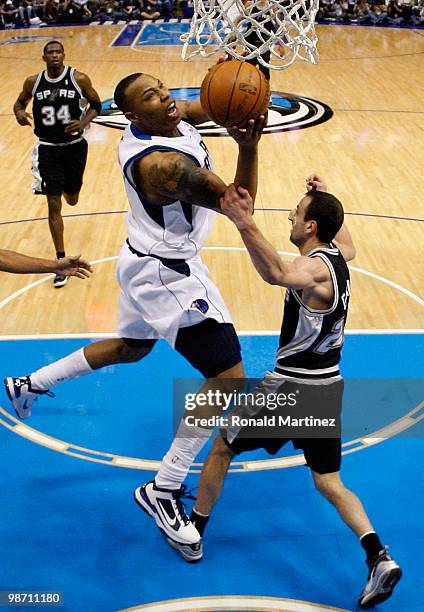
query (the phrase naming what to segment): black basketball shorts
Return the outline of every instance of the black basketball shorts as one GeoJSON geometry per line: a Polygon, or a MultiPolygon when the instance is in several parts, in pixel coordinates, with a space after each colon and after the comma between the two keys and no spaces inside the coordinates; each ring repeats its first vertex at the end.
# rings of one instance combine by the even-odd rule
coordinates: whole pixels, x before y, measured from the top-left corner
{"type": "MultiPolygon", "coordinates": [[[[272,455],[276,454],[287,442],[291,441],[295,449],[303,450],[307,467],[320,474],[339,472],[341,464],[341,447],[340,426],[344,380],[339,380],[329,384],[303,385],[283,378],[270,371],[265,378],[258,386],[258,390],[274,394],[278,393],[288,398],[295,397],[297,403],[290,408],[290,403],[271,411],[267,408],[256,411],[250,406],[239,413],[243,417],[250,416],[250,420],[244,421],[247,425],[238,426],[240,418],[234,427],[221,430],[221,434],[225,443],[237,455],[262,448],[272,455]],[[304,418],[307,425],[296,427],[296,417],[304,418]],[[270,416],[274,417],[274,425],[270,426],[270,416]],[[321,423],[330,424],[326,427],[321,427],[321,423]],[[320,422],[320,426],[308,426],[320,422]],[[330,421],[334,420],[334,426],[330,421]]],[[[237,409],[233,414],[237,415],[237,409]]]]}
{"type": "Polygon", "coordinates": [[[65,193],[69,195],[73,195],[78,194],[81,189],[83,182],[83,176],[86,164],[88,147],[87,141],[83,138],[77,142],[63,146],[58,145],[56,146],[39,143],[34,147],[32,158],[32,173],[35,180],[33,183],[33,192],[37,194],[54,195],[61,195],[65,193]]]}

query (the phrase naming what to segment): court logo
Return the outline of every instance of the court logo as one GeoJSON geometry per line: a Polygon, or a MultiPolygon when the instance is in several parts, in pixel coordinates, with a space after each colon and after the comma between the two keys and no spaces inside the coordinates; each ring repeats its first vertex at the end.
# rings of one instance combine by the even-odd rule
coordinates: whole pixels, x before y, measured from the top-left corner
{"type": "MultiPolygon", "coordinates": [[[[304,129],[318,125],[327,121],[333,116],[333,110],[323,102],[299,95],[273,91],[271,104],[268,115],[268,123],[265,129],[264,134],[304,129]]],[[[114,103],[113,99],[108,99],[102,102],[102,109],[99,115],[93,122],[109,127],[124,130],[128,121],[114,103]]],[[[196,126],[203,136],[228,136],[226,129],[217,125],[212,120],[196,126]]],[[[199,98],[199,88],[177,88],[169,90],[176,100],[194,100],[199,98]]]]}

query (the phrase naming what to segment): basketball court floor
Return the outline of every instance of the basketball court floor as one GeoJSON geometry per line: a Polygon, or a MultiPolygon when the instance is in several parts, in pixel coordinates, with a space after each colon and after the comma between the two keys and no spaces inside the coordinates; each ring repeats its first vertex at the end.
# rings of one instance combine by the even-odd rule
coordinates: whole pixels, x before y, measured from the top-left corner
{"type": "MultiPolygon", "coordinates": [[[[206,533],[204,561],[194,566],[186,564],[167,546],[153,524],[132,501],[133,488],[152,478],[172,436],[172,391],[174,378],[196,376],[195,372],[163,342],[141,363],[111,367],[55,388],[56,398],[40,398],[29,421],[18,422],[2,390],[0,394],[1,473],[0,538],[1,545],[0,590],[61,592],[64,610],[75,612],[226,610],[353,611],[367,574],[360,545],[327,502],[317,495],[300,456],[288,446],[274,459],[260,452],[242,456],[234,463],[206,533]]],[[[260,179],[256,215],[259,226],[284,257],[296,254],[288,239],[287,211],[302,197],[305,177],[314,170],[326,177],[329,189],[343,201],[358,254],[351,268],[353,290],[342,367],[346,380],[363,380],[349,410],[372,417],[364,434],[344,440],[343,476],[346,484],[358,493],[378,531],[405,573],[393,596],[380,609],[404,612],[420,612],[424,606],[420,585],[424,568],[422,457],[423,412],[421,379],[423,374],[424,205],[422,200],[424,39],[423,30],[340,26],[318,26],[321,60],[317,67],[300,63],[270,77],[273,100],[269,129],[261,140],[260,179]],[[392,402],[393,388],[403,390],[392,402]]],[[[196,97],[201,80],[214,59],[182,62],[177,42],[184,24],[159,22],[142,28],[137,24],[35,29],[0,33],[0,120],[1,247],[41,256],[52,257],[44,198],[30,192],[29,158],[34,138],[30,129],[17,126],[11,108],[26,77],[42,69],[41,52],[46,41],[55,36],[64,44],[69,64],[88,74],[103,100],[103,114],[88,132],[89,158],[79,205],[64,208],[67,253],[81,253],[95,264],[91,280],[72,279],[62,290],[53,290],[50,277],[0,275],[0,375],[22,375],[87,343],[113,335],[118,294],[113,265],[125,235],[124,215],[127,205],[116,157],[122,119],[111,107],[111,97],[117,80],[132,72],[149,72],[161,78],[179,98],[196,97]]],[[[236,231],[226,219],[219,218],[203,257],[229,306],[241,338],[247,374],[258,377],[273,366],[284,296],[282,290],[264,284],[252,267],[236,231]]],[[[214,126],[202,128],[218,174],[230,183],[235,169],[236,146],[214,126]]],[[[204,450],[188,479],[189,488],[196,487],[204,450]]]]}

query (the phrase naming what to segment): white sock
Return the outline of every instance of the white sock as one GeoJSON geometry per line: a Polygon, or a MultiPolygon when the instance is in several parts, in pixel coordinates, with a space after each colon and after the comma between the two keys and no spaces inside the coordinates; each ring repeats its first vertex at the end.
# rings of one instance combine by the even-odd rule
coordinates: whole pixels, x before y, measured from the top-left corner
{"type": "Polygon", "coordinates": [[[155,478],[155,482],[158,487],[173,490],[179,489],[187,474],[195,458],[209,439],[213,430],[196,427],[189,427],[182,422],[170,448],[163,458],[158,472],[155,478]]]}
{"type": "Polygon", "coordinates": [[[47,390],[59,383],[71,379],[87,374],[93,371],[89,365],[85,357],[83,348],[82,348],[61,359],[41,368],[30,375],[31,387],[37,390],[47,390]]]}

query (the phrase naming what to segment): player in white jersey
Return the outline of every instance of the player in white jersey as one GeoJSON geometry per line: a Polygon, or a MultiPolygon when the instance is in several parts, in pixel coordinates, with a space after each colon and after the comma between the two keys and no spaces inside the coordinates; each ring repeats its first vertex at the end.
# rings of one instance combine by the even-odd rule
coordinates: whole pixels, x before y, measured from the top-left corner
{"type": "MultiPolygon", "coordinates": [[[[90,344],[76,352],[25,377],[5,379],[6,389],[19,417],[26,418],[37,395],[46,393],[55,384],[112,364],[138,361],[150,352],[158,338],[164,338],[207,378],[240,378],[244,376],[239,342],[227,309],[218,290],[211,281],[199,254],[227,185],[211,169],[208,152],[196,129],[182,119],[182,115],[195,124],[209,119],[198,101],[176,104],[166,87],[156,77],[138,73],[124,78],[115,89],[115,102],[130,121],[119,146],[119,156],[131,210],[128,216],[128,238],[119,255],[117,274],[121,290],[118,321],[118,338],[90,344]]],[[[135,499],[166,535],[169,541],[185,545],[193,561],[201,557],[200,536],[186,515],[181,500],[185,488],[182,483],[195,457],[206,442],[210,431],[199,430],[197,437],[182,427],[164,458],[155,480],[135,490],[135,499]]],[[[246,187],[254,199],[257,188],[257,150],[265,119],[261,117],[250,123],[245,131],[231,130],[231,134],[238,143],[239,150],[234,183],[246,187]]]]}

